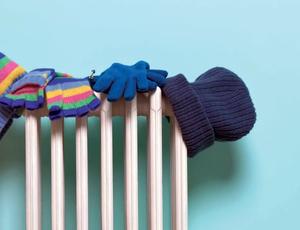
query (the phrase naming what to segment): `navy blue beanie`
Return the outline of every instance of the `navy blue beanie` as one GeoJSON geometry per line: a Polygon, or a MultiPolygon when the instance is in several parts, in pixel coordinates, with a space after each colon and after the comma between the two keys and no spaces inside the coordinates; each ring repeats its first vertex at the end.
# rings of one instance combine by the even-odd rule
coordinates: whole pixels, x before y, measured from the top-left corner
{"type": "Polygon", "coordinates": [[[193,83],[189,83],[183,75],[181,74],[168,78],[163,91],[172,106],[175,115],[180,127],[184,141],[187,147],[188,156],[192,157],[202,150],[210,146],[216,141],[234,141],[239,139],[249,133],[253,126],[256,120],[256,115],[254,106],[250,97],[249,92],[244,82],[234,73],[227,69],[219,67],[215,67],[200,75],[193,83]]]}

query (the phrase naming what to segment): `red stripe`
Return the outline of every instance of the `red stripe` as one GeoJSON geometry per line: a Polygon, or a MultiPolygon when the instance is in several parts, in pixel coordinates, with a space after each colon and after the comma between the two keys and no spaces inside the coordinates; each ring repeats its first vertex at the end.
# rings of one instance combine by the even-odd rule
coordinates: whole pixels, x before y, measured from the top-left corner
{"type": "Polygon", "coordinates": [[[25,94],[36,94],[39,88],[39,85],[37,84],[31,84],[24,86],[20,88],[19,88],[13,92],[12,93],[16,95],[25,94]]]}

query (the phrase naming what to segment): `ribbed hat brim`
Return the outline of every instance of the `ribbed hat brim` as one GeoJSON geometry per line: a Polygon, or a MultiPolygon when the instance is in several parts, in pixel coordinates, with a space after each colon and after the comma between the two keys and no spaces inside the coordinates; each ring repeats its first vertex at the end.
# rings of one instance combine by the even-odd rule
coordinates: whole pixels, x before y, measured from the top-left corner
{"type": "Polygon", "coordinates": [[[187,148],[188,156],[193,157],[197,153],[213,144],[215,139],[213,129],[209,121],[206,113],[203,106],[200,101],[199,98],[192,88],[189,83],[183,75],[180,74],[173,77],[167,79],[167,83],[163,89],[163,93],[165,94],[171,105],[181,130],[182,136],[185,142],[187,148]]]}

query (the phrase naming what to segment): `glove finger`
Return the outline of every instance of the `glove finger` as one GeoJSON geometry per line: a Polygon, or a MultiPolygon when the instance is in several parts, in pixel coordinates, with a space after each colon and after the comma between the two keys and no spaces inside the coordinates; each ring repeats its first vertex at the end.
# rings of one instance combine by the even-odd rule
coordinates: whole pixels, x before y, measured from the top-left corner
{"type": "Polygon", "coordinates": [[[85,116],[87,114],[92,110],[95,110],[100,105],[100,101],[91,91],[91,94],[85,98],[80,101],[79,100],[76,104],[77,109],[76,110],[76,116],[79,117],[85,116]]]}
{"type": "Polygon", "coordinates": [[[78,101],[75,103],[76,112],[75,116],[76,114],[76,117],[81,117],[85,115],[89,112],[89,109],[87,105],[86,100],[88,98],[88,94],[89,96],[91,92],[88,92],[87,97],[83,98],[82,100],[78,101]]]}
{"type": "Polygon", "coordinates": [[[134,97],[136,93],[136,80],[133,78],[129,78],[126,85],[124,95],[125,100],[128,101],[132,100],[134,97]]]}
{"type": "Polygon", "coordinates": [[[94,110],[98,108],[99,107],[101,103],[99,99],[94,95],[91,96],[91,101],[89,102],[87,106],[88,106],[90,110],[94,110]]]}
{"type": "Polygon", "coordinates": [[[114,82],[112,85],[110,89],[107,97],[108,101],[115,101],[119,100],[122,96],[125,88],[126,83],[125,80],[119,80],[121,81],[114,82]]]}
{"type": "Polygon", "coordinates": [[[151,72],[147,74],[148,79],[152,80],[152,81],[156,82],[159,87],[163,87],[166,83],[166,78],[162,75],[155,72],[151,72]]]}
{"type": "Polygon", "coordinates": [[[49,113],[49,117],[53,115],[50,114],[56,114],[60,111],[62,110],[63,104],[63,94],[60,83],[60,79],[56,78],[45,88],[46,94],[47,105],[49,113]]]}
{"type": "Polygon", "coordinates": [[[22,107],[26,108],[25,105],[26,104],[24,98],[17,98],[19,99],[12,100],[11,103],[11,107],[14,108],[18,108],[22,107]]]}
{"type": "Polygon", "coordinates": [[[78,109],[77,107],[77,112],[76,116],[79,117],[85,116],[85,115],[89,113],[90,110],[89,109],[87,105],[84,105],[80,106],[78,109]]]}
{"type": "Polygon", "coordinates": [[[61,110],[59,111],[58,111],[54,113],[49,113],[48,115],[50,120],[56,120],[61,118],[65,115],[63,115],[63,111],[61,110]]]}
{"type": "Polygon", "coordinates": [[[156,83],[152,81],[148,80],[149,90],[150,91],[155,91],[157,86],[157,83],[156,83]]]}
{"type": "Polygon", "coordinates": [[[150,66],[148,63],[142,60],[140,61],[139,61],[133,65],[135,68],[140,69],[144,69],[149,70],[150,66]]]}
{"type": "Polygon", "coordinates": [[[148,91],[148,81],[146,76],[145,75],[141,75],[137,77],[137,90],[140,92],[144,92],[148,91]]]}
{"type": "Polygon", "coordinates": [[[34,101],[26,100],[24,101],[25,105],[25,108],[29,110],[35,110],[41,107],[40,106],[37,102],[38,101],[34,101]]]}
{"type": "Polygon", "coordinates": [[[35,93],[33,94],[24,94],[24,104],[26,109],[31,110],[35,110],[41,108],[42,104],[40,102],[39,104],[38,95],[39,94],[35,93]]]}
{"type": "Polygon", "coordinates": [[[85,103],[85,104],[88,108],[89,112],[90,110],[94,110],[96,109],[100,106],[100,102],[99,98],[97,98],[91,88],[90,90],[85,93],[84,95],[84,99],[82,99],[85,103]]]}
{"type": "Polygon", "coordinates": [[[70,107],[66,107],[64,103],[63,108],[61,111],[63,117],[76,117],[77,111],[77,110],[74,106],[70,107]]]}
{"type": "Polygon", "coordinates": [[[102,74],[104,75],[97,76],[95,77],[95,81],[96,81],[94,85],[93,86],[93,90],[97,92],[103,92],[107,90],[112,85],[114,78],[114,77],[107,73],[102,74]]]}
{"type": "Polygon", "coordinates": [[[167,71],[163,70],[156,69],[152,69],[147,72],[149,73],[156,73],[160,74],[165,77],[167,77],[168,73],[167,71]]]}
{"type": "Polygon", "coordinates": [[[45,87],[43,87],[38,90],[37,101],[40,107],[43,107],[45,102],[45,87]]]}
{"type": "Polygon", "coordinates": [[[69,101],[70,98],[65,93],[64,91],[63,96],[63,98],[62,113],[64,117],[75,117],[77,112],[76,104],[76,100],[75,102],[71,101],[69,101]]]}
{"type": "Polygon", "coordinates": [[[62,94],[60,95],[58,95],[52,98],[47,98],[47,103],[48,111],[52,113],[56,113],[62,110],[63,102],[63,98],[62,94]]]}
{"type": "Polygon", "coordinates": [[[0,104],[4,105],[5,106],[11,107],[12,109],[12,106],[13,100],[8,97],[7,98],[7,94],[0,97],[0,104]]]}

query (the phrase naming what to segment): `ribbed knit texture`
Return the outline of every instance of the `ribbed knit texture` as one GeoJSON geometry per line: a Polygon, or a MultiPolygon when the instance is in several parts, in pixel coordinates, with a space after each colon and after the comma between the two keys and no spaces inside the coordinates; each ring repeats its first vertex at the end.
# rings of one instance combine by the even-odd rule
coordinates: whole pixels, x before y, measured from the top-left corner
{"type": "Polygon", "coordinates": [[[166,78],[168,74],[167,71],[150,69],[150,65],[144,61],[140,61],[133,65],[125,65],[118,63],[113,63],[109,68],[102,72],[99,76],[95,76],[89,79],[92,87],[96,92],[100,92],[107,93],[107,97],[108,101],[116,101],[124,97],[125,100],[128,101],[132,100],[136,94],[136,92],[141,92],[154,91],[157,86],[162,87],[165,85],[166,78]]]}
{"type": "Polygon", "coordinates": [[[47,104],[49,112],[49,118],[52,120],[57,119],[63,117],[80,117],[86,115],[89,111],[94,110],[100,105],[100,101],[94,94],[87,78],[83,79],[69,78],[62,77],[58,77],[51,81],[46,88],[46,94],[47,104]]]}
{"type": "Polygon", "coordinates": [[[41,69],[37,69],[25,74],[22,78],[14,82],[11,86],[10,92],[2,95],[0,98],[0,103],[8,106],[12,108],[25,108],[29,110],[35,110],[43,107],[44,103],[44,89],[47,84],[55,77],[55,69],[42,68],[41,69]]]}
{"type": "MultiPolygon", "coordinates": [[[[8,92],[10,92],[12,84],[23,77],[26,73],[26,71],[19,65],[13,61],[8,58],[7,56],[0,52],[0,96],[8,92]]],[[[0,141],[11,125],[13,121],[13,118],[17,117],[23,112],[20,109],[16,110],[4,105],[0,105],[0,141]]]]}
{"type": "Polygon", "coordinates": [[[21,77],[26,73],[25,69],[10,59],[2,53],[0,51],[0,95],[2,95],[12,84],[14,82],[21,77]]]}
{"type": "Polygon", "coordinates": [[[210,122],[214,128],[215,136],[217,141],[233,141],[239,139],[249,133],[255,123],[256,115],[254,107],[248,90],[244,82],[234,73],[224,68],[216,67],[202,74],[195,82],[191,84],[194,90],[197,92],[200,99],[204,106],[210,122]]]}
{"type": "Polygon", "coordinates": [[[213,143],[215,139],[213,129],[209,121],[204,108],[201,103],[197,95],[193,90],[190,85],[182,74],[180,74],[174,77],[167,78],[167,82],[163,90],[169,100],[171,104],[177,120],[180,126],[183,138],[187,147],[189,156],[191,156],[195,153],[209,146],[213,143]]]}
{"type": "Polygon", "coordinates": [[[181,129],[182,135],[187,147],[189,157],[191,157],[213,144],[215,140],[220,141],[234,141],[246,135],[252,128],[256,119],[256,115],[254,107],[247,88],[243,81],[234,73],[224,68],[219,67],[215,67],[201,75],[192,83],[188,83],[183,75],[179,75],[167,79],[167,83],[163,90],[170,102],[174,111],[177,120],[181,129]]]}

